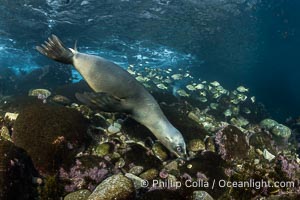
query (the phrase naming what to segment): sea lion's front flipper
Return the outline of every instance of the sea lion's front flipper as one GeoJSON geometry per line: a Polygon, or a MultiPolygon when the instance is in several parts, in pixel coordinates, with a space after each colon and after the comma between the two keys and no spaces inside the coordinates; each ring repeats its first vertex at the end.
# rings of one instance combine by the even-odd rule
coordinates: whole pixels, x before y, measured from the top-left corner
{"type": "Polygon", "coordinates": [[[119,98],[102,92],[96,93],[92,93],[94,92],[89,93],[85,92],[86,93],[76,93],[75,95],[78,100],[83,103],[93,108],[98,108],[103,111],[108,112],[127,112],[122,104],[122,99],[119,98]]]}

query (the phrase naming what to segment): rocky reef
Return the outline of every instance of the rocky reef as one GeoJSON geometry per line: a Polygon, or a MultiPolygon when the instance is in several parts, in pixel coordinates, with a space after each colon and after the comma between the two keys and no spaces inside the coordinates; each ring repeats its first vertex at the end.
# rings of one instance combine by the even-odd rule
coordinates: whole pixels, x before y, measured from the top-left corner
{"type": "Polygon", "coordinates": [[[30,158],[25,151],[20,148],[16,147],[13,143],[7,140],[0,136],[0,157],[1,155],[0,164],[0,199],[14,199],[19,200],[23,199],[26,200],[34,199],[37,195],[36,182],[38,174],[34,167],[30,158]]]}
{"type": "Polygon", "coordinates": [[[61,165],[68,165],[70,161],[72,161],[77,153],[83,148],[87,140],[87,121],[80,113],[73,109],[66,108],[62,106],[54,106],[43,104],[45,105],[35,105],[26,107],[20,112],[18,117],[14,124],[14,130],[12,136],[14,143],[28,152],[31,157],[36,168],[43,174],[48,174],[55,173],[61,165]]]}
{"type": "Polygon", "coordinates": [[[186,141],[189,160],[181,160],[172,155],[152,134],[149,130],[122,113],[108,113],[80,104],[74,97],[74,93],[90,90],[84,82],[62,86],[55,89],[30,88],[27,98],[18,96],[0,97],[1,127],[0,153],[2,157],[0,164],[1,197],[10,197],[17,200],[19,194],[24,194],[23,199],[108,200],[115,199],[119,200],[132,199],[142,200],[161,199],[201,200],[224,199],[300,199],[300,183],[299,136],[299,120],[293,119],[286,123],[279,123],[270,117],[262,104],[256,102],[255,97],[247,95],[249,89],[241,85],[233,91],[226,90],[217,81],[209,82],[196,80],[188,73],[146,68],[141,72],[129,66],[128,71],[151,92],[172,124],[182,133],[186,141]],[[183,85],[179,88],[171,88],[174,81],[178,81],[183,85]]]}

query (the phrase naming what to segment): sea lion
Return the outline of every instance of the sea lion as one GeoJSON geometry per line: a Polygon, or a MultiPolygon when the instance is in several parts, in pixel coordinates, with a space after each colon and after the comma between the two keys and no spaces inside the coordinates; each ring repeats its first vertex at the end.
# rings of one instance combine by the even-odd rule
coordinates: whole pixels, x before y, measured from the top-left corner
{"type": "Polygon", "coordinates": [[[109,112],[119,112],[126,113],[134,119],[149,129],[164,146],[178,157],[185,159],[187,158],[186,149],[186,145],[182,135],[167,119],[156,101],[150,93],[145,89],[143,85],[139,82],[125,70],[116,64],[102,57],[80,53],[76,49],[66,48],[59,38],[53,34],[45,43],[35,48],[42,54],[56,61],[67,64],[71,64],[75,67],[95,93],[90,93],[76,94],[76,97],[81,101],[91,106],[99,107],[101,110],[109,112]]]}

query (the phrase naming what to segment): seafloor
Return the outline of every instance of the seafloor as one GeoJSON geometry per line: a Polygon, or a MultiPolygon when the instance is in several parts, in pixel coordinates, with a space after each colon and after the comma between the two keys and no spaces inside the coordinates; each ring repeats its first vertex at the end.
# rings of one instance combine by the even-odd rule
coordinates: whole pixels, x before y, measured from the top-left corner
{"type": "Polygon", "coordinates": [[[282,125],[271,118],[263,105],[252,96],[248,88],[241,86],[232,91],[225,90],[217,81],[209,82],[192,78],[188,71],[167,69],[162,70],[149,68],[139,69],[129,66],[127,70],[151,92],[172,124],[182,132],[187,144],[187,149],[190,159],[186,161],[178,159],[170,154],[149,131],[126,115],[118,113],[108,113],[80,104],[73,94],[90,90],[84,81],[71,83],[71,74],[68,69],[48,66],[17,77],[9,68],[1,68],[0,85],[0,126],[1,130],[0,147],[0,200],[10,199],[75,200],[137,199],[141,200],[156,199],[191,199],[195,200],[226,199],[300,199],[300,171],[298,154],[299,146],[300,118],[290,119],[282,125]]]}

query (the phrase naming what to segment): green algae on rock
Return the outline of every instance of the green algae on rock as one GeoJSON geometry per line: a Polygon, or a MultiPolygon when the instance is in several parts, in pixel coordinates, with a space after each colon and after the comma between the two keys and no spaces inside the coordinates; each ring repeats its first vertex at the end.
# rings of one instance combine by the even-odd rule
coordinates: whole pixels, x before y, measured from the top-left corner
{"type": "Polygon", "coordinates": [[[214,200],[207,192],[203,191],[194,191],[193,194],[193,200],[214,200]]]}
{"type": "Polygon", "coordinates": [[[64,200],[87,200],[91,193],[89,190],[79,190],[75,192],[73,192],[69,194],[64,197],[64,200]]]}
{"type": "Polygon", "coordinates": [[[265,119],[260,122],[260,126],[265,129],[269,131],[274,135],[279,138],[286,138],[288,139],[291,135],[291,129],[288,127],[282,124],[280,124],[274,120],[270,119],[265,119]]]}
{"type": "Polygon", "coordinates": [[[135,175],[130,173],[126,173],[125,176],[130,179],[133,183],[136,190],[138,190],[143,187],[143,181],[145,180],[135,175]]]}
{"type": "Polygon", "coordinates": [[[11,141],[10,131],[9,130],[6,126],[2,126],[0,129],[0,136],[9,141],[11,141]]]}
{"type": "Polygon", "coordinates": [[[63,186],[56,175],[51,175],[44,178],[43,185],[39,186],[38,191],[39,189],[39,199],[42,200],[56,199],[60,199],[63,195],[64,189],[63,191],[63,186]]]}
{"type": "Polygon", "coordinates": [[[112,153],[113,152],[113,148],[114,148],[112,143],[106,142],[101,144],[100,144],[96,146],[93,150],[93,154],[97,155],[95,156],[103,157],[108,154],[112,153]]]}
{"type": "Polygon", "coordinates": [[[276,136],[282,138],[289,138],[291,135],[291,129],[286,126],[285,126],[281,124],[278,124],[274,126],[271,130],[272,133],[276,136]]]}
{"type": "Polygon", "coordinates": [[[168,158],[168,155],[167,150],[161,143],[157,142],[152,146],[152,151],[153,153],[159,160],[164,161],[168,158]]]}
{"type": "Polygon", "coordinates": [[[278,122],[272,119],[267,119],[269,118],[265,119],[260,122],[260,126],[265,129],[268,130],[272,129],[274,126],[278,124],[278,122]]]}
{"type": "Polygon", "coordinates": [[[151,168],[153,169],[150,169],[146,171],[141,174],[140,175],[139,177],[141,178],[149,181],[155,179],[158,175],[159,173],[157,169],[151,168]]]}
{"type": "Polygon", "coordinates": [[[26,150],[33,160],[35,167],[42,173],[51,173],[56,171],[61,164],[66,164],[73,159],[80,149],[85,144],[87,137],[87,121],[80,113],[73,109],[66,108],[61,106],[38,105],[34,105],[25,108],[21,111],[14,125],[14,130],[12,138],[16,145],[26,150]]]}
{"type": "Polygon", "coordinates": [[[130,168],[129,173],[134,174],[132,175],[137,175],[141,174],[144,170],[144,167],[140,166],[132,166],[134,167],[130,168]]]}
{"type": "Polygon", "coordinates": [[[47,97],[51,96],[51,92],[49,90],[45,89],[33,89],[28,92],[28,96],[35,96],[44,95],[45,98],[49,98],[47,97]]]}
{"type": "Polygon", "coordinates": [[[100,183],[89,197],[88,200],[113,200],[115,199],[120,200],[125,200],[132,199],[135,195],[135,191],[134,186],[131,180],[125,176],[121,174],[116,174],[106,179],[101,183],[100,183]]]}
{"type": "Polygon", "coordinates": [[[194,139],[190,140],[187,146],[187,149],[190,151],[192,151],[196,152],[201,150],[205,150],[205,145],[203,141],[199,139],[194,139]]]}
{"type": "Polygon", "coordinates": [[[52,97],[51,100],[56,103],[63,105],[67,105],[71,103],[71,100],[68,98],[62,95],[56,95],[52,97]]]}

